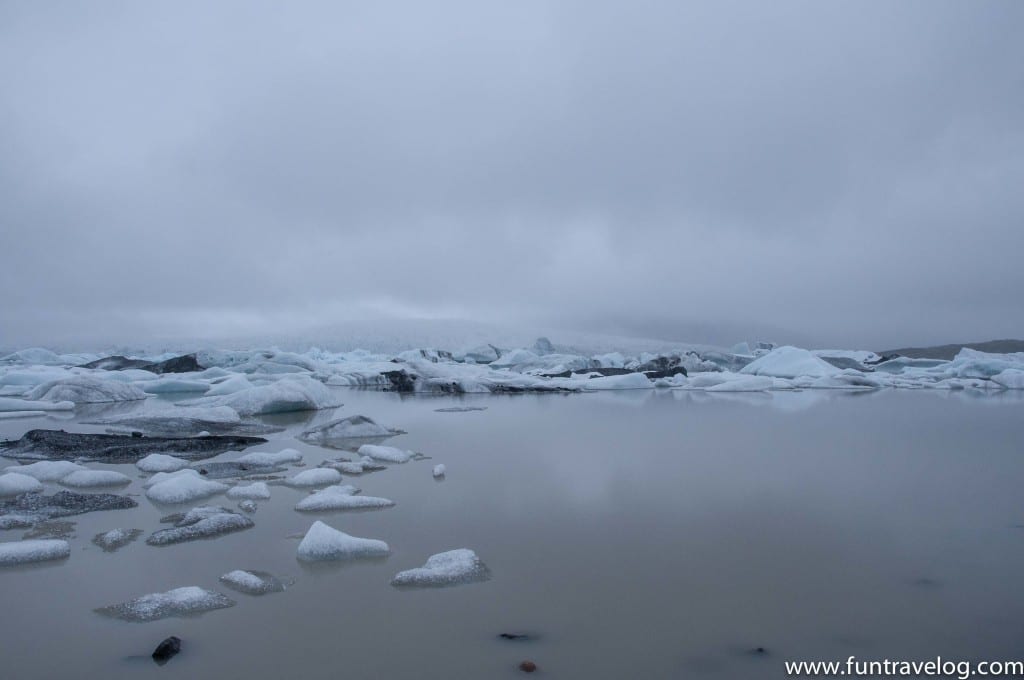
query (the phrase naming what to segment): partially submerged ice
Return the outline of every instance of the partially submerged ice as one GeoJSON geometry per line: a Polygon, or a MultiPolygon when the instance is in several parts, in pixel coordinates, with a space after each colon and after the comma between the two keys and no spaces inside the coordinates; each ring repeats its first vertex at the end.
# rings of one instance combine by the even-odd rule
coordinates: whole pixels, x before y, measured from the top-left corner
{"type": "Polygon", "coordinates": [[[391,463],[406,463],[415,456],[415,452],[403,450],[395,447],[367,444],[359,447],[357,453],[365,457],[380,461],[391,463]]]}
{"type": "Polygon", "coordinates": [[[38,493],[29,493],[21,495],[12,500],[0,501],[0,518],[11,516],[26,518],[30,517],[37,521],[57,518],[97,511],[134,508],[138,505],[136,501],[126,496],[103,493],[82,494],[65,490],[49,496],[38,493]]]}
{"type": "Polygon", "coordinates": [[[220,593],[195,586],[174,589],[166,592],[148,594],[123,603],[100,608],[95,610],[99,614],[134,622],[146,622],[176,616],[192,615],[233,606],[235,602],[220,593]]]}
{"type": "Polygon", "coordinates": [[[268,485],[264,482],[255,482],[247,485],[241,485],[230,488],[226,493],[227,497],[236,500],[266,500],[271,498],[271,494],[268,485]]]}
{"type": "Polygon", "coordinates": [[[136,467],[140,470],[147,473],[166,472],[173,472],[188,467],[189,461],[171,455],[158,453],[153,453],[143,458],[136,462],[136,467]]]}
{"type": "Polygon", "coordinates": [[[301,561],[313,562],[318,561],[331,561],[357,558],[387,556],[390,551],[388,544],[379,540],[355,537],[335,529],[320,521],[315,521],[309,529],[297,549],[297,558],[301,561]]]}
{"type": "Polygon", "coordinates": [[[152,453],[174,452],[177,457],[192,460],[202,460],[230,450],[240,450],[252,445],[266,442],[264,438],[236,435],[232,436],[160,437],[89,433],[74,433],[57,430],[34,429],[27,432],[18,440],[0,443],[0,456],[21,460],[84,460],[106,463],[134,463],[152,453]]]}
{"type": "Polygon", "coordinates": [[[456,549],[431,556],[422,567],[399,572],[390,583],[395,586],[445,587],[489,579],[489,570],[473,551],[468,549],[456,549]]]}
{"type": "Polygon", "coordinates": [[[291,448],[286,448],[279,452],[251,452],[237,458],[235,462],[246,464],[261,466],[276,466],[288,463],[297,463],[302,461],[303,455],[295,449],[291,448]]]}
{"type": "Polygon", "coordinates": [[[42,482],[55,482],[76,471],[87,470],[84,466],[68,461],[41,461],[26,465],[17,465],[4,469],[3,472],[12,472],[33,477],[42,482]]]}
{"type": "Polygon", "coordinates": [[[70,545],[66,540],[54,539],[46,539],[44,540],[28,540],[0,543],[0,566],[9,566],[56,560],[66,558],[70,556],[70,545]]]}
{"type": "Polygon", "coordinates": [[[404,433],[400,430],[394,429],[378,423],[369,417],[360,415],[356,415],[345,418],[337,419],[302,432],[298,437],[302,441],[323,446],[335,446],[347,444],[348,440],[357,439],[376,438],[383,439],[404,433]]]}
{"type": "Polygon", "coordinates": [[[113,552],[135,541],[143,533],[141,529],[133,529],[117,528],[96,535],[91,541],[105,552],[113,552]]]}
{"type": "Polygon", "coordinates": [[[225,586],[242,593],[250,595],[261,595],[284,591],[288,584],[268,572],[249,570],[235,570],[222,575],[219,579],[225,586]]]}
{"type": "Polygon", "coordinates": [[[212,538],[250,528],[255,525],[252,520],[232,510],[217,506],[201,506],[192,509],[178,520],[173,527],[154,532],[145,542],[150,545],[161,546],[201,539],[212,538]]]}
{"type": "Polygon", "coordinates": [[[395,505],[394,501],[384,498],[358,495],[359,489],[351,485],[334,485],[316,492],[300,500],[295,507],[296,511],[315,512],[320,512],[355,509],[373,509],[390,507],[395,505]]]}

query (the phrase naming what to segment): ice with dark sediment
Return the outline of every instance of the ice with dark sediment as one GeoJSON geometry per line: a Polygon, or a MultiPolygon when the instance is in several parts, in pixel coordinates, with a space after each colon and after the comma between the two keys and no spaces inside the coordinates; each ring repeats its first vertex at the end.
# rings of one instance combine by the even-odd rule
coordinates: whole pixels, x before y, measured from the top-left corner
{"type": "Polygon", "coordinates": [[[65,490],[49,496],[38,493],[22,494],[11,500],[0,501],[0,518],[11,516],[23,518],[31,517],[38,521],[76,515],[96,511],[135,508],[138,503],[130,497],[104,493],[82,494],[65,490]]]}
{"type": "Polygon", "coordinates": [[[105,552],[113,552],[135,541],[143,533],[141,529],[133,529],[117,528],[96,535],[91,541],[105,552]]]}
{"type": "Polygon", "coordinates": [[[74,433],[61,430],[35,429],[26,432],[19,440],[0,442],[0,456],[21,460],[82,460],[106,463],[134,463],[152,453],[165,453],[173,451],[176,457],[191,460],[202,460],[230,450],[240,450],[258,443],[265,443],[266,439],[241,435],[189,437],[159,437],[90,433],[74,433]]]}
{"type": "Polygon", "coordinates": [[[313,444],[329,447],[343,447],[352,440],[368,439],[383,440],[403,433],[404,432],[381,424],[366,416],[355,415],[344,418],[337,419],[302,432],[298,437],[302,441],[313,444]]]}
{"type": "Polygon", "coordinates": [[[474,551],[467,549],[456,549],[431,556],[422,567],[399,572],[390,582],[395,586],[420,587],[442,587],[487,580],[490,576],[490,572],[474,551]]]}
{"type": "Polygon", "coordinates": [[[147,622],[177,616],[193,615],[218,609],[234,606],[235,602],[221,593],[195,586],[178,588],[165,592],[148,594],[120,604],[99,608],[95,610],[99,614],[134,622],[147,622]]]}
{"type": "Polygon", "coordinates": [[[235,570],[222,575],[219,579],[225,586],[242,593],[250,595],[262,595],[284,591],[288,584],[281,579],[267,572],[252,570],[235,570]]]}
{"type": "Polygon", "coordinates": [[[254,527],[252,520],[232,510],[217,506],[199,506],[186,513],[177,520],[174,527],[156,531],[146,540],[147,544],[157,546],[169,545],[189,541],[216,537],[254,527]]]}

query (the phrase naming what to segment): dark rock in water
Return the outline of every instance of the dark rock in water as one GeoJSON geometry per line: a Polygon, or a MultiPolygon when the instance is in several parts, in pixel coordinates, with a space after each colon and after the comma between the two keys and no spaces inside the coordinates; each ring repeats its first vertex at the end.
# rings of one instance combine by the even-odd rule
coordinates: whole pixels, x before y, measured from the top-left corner
{"type": "Polygon", "coordinates": [[[0,516],[9,515],[31,516],[43,520],[76,515],[96,511],[134,508],[138,503],[130,497],[104,493],[96,494],[81,494],[69,491],[61,491],[51,496],[45,496],[40,493],[29,493],[20,495],[13,500],[0,502],[0,516]]]}
{"type": "Polygon", "coordinates": [[[179,653],[181,648],[181,640],[176,636],[171,636],[161,642],[152,653],[152,657],[155,662],[160,665],[167,663],[171,658],[179,653]]]}
{"type": "Polygon", "coordinates": [[[393,371],[386,371],[381,374],[389,381],[389,390],[397,392],[414,392],[416,388],[415,380],[417,376],[412,376],[403,370],[397,370],[393,371]]]}
{"type": "Polygon", "coordinates": [[[756,656],[767,656],[769,653],[767,649],[759,646],[748,651],[750,654],[756,656]]]}
{"type": "Polygon", "coordinates": [[[210,479],[219,479],[239,477],[256,474],[271,474],[287,471],[284,467],[269,465],[258,465],[250,463],[232,462],[216,462],[193,466],[200,474],[210,479]]]}
{"type": "Polygon", "coordinates": [[[257,444],[267,442],[264,438],[238,435],[222,436],[213,435],[187,438],[163,437],[86,433],[71,433],[60,430],[35,429],[25,433],[18,441],[0,442],[0,456],[21,460],[86,460],[107,463],[133,463],[150,454],[173,451],[175,456],[188,460],[202,460],[230,450],[239,450],[257,444]]]}
{"type": "Polygon", "coordinates": [[[119,355],[115,355],[103,358],[81,365],[80,368],[95,369],[99,369],[113,371],[131,369],[145,369],[153,363],[151,362],[138,359],[132,359],[119,355]]]}
{"type": "Polygon", "coordinates": [[[175,527],[156,531],[146,540],[147,545],[160,546],[207,538],[211,538],[253,527],[254,521],[230,509],[214,506],[199,506],[182,515],[173,515],[160,521],[176,519],[175,527]]]}
{"type": "Polygon", "coordinates": [[[527,660],[519,663],[519,670],[520,670],[526,673],[534,673],[537,669],[537,665],[531,661],[527,660]]]}
{"type": "Polygon", "coordinates": [[[158,362],[154,362],[138,359],[132,359],[119,355],[110,356],[81,365],[82,368],[97,369],[112,371],[131,369],[141,369],[161,374],[166,373],[180,373],[200,371],[204,369],[198,362],[195,354],[188,354],[158,362]]]}
{"type": "Polygon", "coordinates": [[[516,641],[531,641],[535,639],[535,636],[529,634],[509,633],[501,633],[498,637],[505,640],[516,641]]]}

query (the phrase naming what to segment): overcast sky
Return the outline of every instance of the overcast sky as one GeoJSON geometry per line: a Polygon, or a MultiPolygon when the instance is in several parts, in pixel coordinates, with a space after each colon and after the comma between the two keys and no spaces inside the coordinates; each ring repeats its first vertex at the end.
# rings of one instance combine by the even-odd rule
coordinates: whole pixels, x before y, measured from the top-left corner
{"type": "Polygon", "coordinates": [[[0,2],[0,344],[74,340],[75,336],[228,335],[295,330],[351,318],[458,318],[719,342],[761,337],[807,344],[869,347],[1024,336],[1024,2],[582,2],[472,1],[429,3],[0,2]]]}

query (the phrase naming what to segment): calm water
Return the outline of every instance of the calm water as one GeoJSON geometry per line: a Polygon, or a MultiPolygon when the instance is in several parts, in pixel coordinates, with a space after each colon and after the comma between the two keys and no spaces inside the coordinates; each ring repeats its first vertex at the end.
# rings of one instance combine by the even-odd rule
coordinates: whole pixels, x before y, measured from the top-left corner
{"type": "MultiPolygon", "coordinates": [[[[386,560],[309,568],[294,559],[298,538],[315,518],[291,509],[306,492],[276,485],[254,516],[256,528],[213,540],[154,549],[139,541],[109,555],[89,543],[94,534],[119,526],[153,531],[166,511],[141,497],[139,509],[78,516],[71,558],[59,564],[0,570],[0,676],[12,678],[339,678],[497,678],[518,676],[517,663],[531,658],[549,678],[783,678],[783,659],[901,658],[1018,659],[1024,657],[1024,502],[1024,401],[1016,397],[915,392],[856,394],[822,392],[742,396],[639,392],[505,397],[403,398],[393,394],[349,390],[338,411],[270,419],[289,428],[261,450],[299,447],[311,467],[334,453],[292,439],[303,427],[343,415],[364,414],[409,431],[389,443],[434,457],[348,480],[370,494],[397,500],[394,509],[319,517],[353,535],[387,540],[394,551],[386,560]],[[238,606],[197,617],[136,624],[99,617],[93,608],[189,584],[227,592],[238,606]],[[444,589],[400,591],[388,586],[395,572],[422,564],[430,554],[457,547],[474,548],[494,574],[489,582],[444,589]],[[217,576],[237,568],[259,569],[296,579],[285,593],[254,598],[221,588],[217,576]],[[183,653],[161,668],[147,658],[158,642],[172,633],[184,639],[183,653]],[[503,631],[535,633],[540,639],[524,643],[497,640],[503,631]],[[487,406],[485,411],[441,414],[433,409],[460,405],[487,406]],[[447,480],[434,481],[430,468],[440,461],[448,466],[447,480]]],[[[0,433],[11,436],[63,420],[0,421],[0,433]]],[[[0,540],[18,540],[25,530],[0,531],[0,540]]],[[[109,466],[137,477],[135,467],[109,466]]],[[[224,496],[207,501],[233,506],[224,496]]]]}

